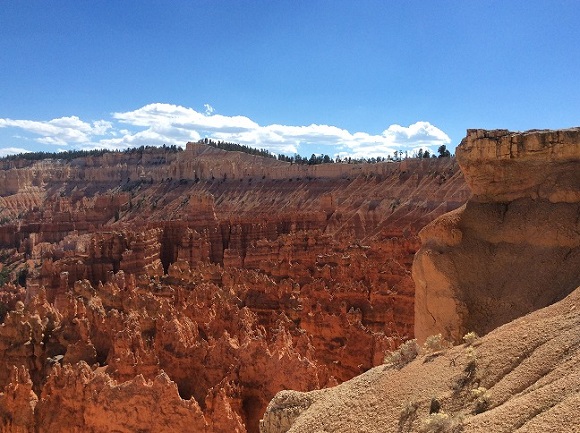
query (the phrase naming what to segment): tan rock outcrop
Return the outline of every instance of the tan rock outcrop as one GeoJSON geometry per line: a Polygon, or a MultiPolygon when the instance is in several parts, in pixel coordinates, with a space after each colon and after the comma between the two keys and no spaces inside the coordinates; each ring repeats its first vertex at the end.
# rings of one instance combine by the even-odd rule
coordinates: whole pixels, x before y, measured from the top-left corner
{"type": "Polygon", "coordinates": [[[474,195],[475,200],[485,202],[509,202],[520,198],[543,199],[554,202],[580,203],[580,171],[577,164],[580,159],[580,127],[563,130],[533,130],[521,133],[504,130],[468,130],[466,137],[456,151],[456,155],[467,182],[474,195]]]}
{"type": "Polygon", "coordinates": [[[532,131],[520,134],[497,131],[468,130],[468,135],[457,149],[457,156],[474,196],[465,206],[434,221],[420,232],[422,246],[415,258],[412,275],[416,283],[415,312],[415,334],[421,341],[430,335],[441,333],[447,338],[457,341],[469,330],[484,334],[502,324],[563,298],[580,285],[580,129],[559,131],[532,131]]]}

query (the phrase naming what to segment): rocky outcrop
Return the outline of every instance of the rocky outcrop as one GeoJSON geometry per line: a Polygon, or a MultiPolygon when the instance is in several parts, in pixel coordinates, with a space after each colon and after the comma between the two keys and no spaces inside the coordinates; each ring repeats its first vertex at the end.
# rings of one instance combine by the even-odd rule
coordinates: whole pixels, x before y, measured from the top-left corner
{"type": "Polygon", "coordinates": [[[562,299],[580,284],[580,129],[560,131],[531,131],[524,133],[510,133],[504,130],[494,131],[471,130],[457,149],[457,158],[474,195],[462,208],[439,218],[420,231],[422,246],[415,258],[413,276],[416,283],[415,314],[415,335],[423,340],[429,335],[440,333],[457,342],[468,330],[483,334],[522,315],[562,299]]]}
{"type": "Polygon", "coordinates": [[[580,423],[577,414],[580,409],[580,312],[580,286],[563,300],[500,327],[479,339],[447,349],[435,347],[425,350],[413,361],[405,365],[387,364],[373,369],[333,388],[305,393],[282,391],[271,401],[260,424],[260,433],[302,433],[322,431],[346,432],[363,431],[371,433],[430,432],[444,432],[461,431],[467,433],[508,432],[546,432],[565,433],[579,431],[580,423]]]}
{"type": "Polygon", "coordinates": [[[7,305],[1,331],[0,391],[16,384],[12,367],[25,367],[38,403],[32,405],[35,422],[56,429],[68,415],[78,431],[137,431],[147,423],[180,432],[187,421],[206,432],[257,431],[259,419],[273,395],[286,387],[305,391],[338,384],[382,362],[384,352],[413,336],[413,286],[410,271],[413,256],[419,245],[418,230],[437,216],[463,204],[469,193],[454,160],[447,158],[372,164],[337,164],[302,166],[191,144],[182,152],[154,149],[53,162],[4,161],[5,170],[0,229],[0,247],[8,279],[21,285],[6,285],[0,292],[7,305]],[[174,421],[142,412],[156,400],[175,406],[174,421]],[[119,402],[118,417],[104,401],[120,398],[130,403],[119,402]],[[131,403],[140,408],[138,416],[128,416],[131,403]],[[67,409],[56,414],[57,404],[67,409]]]}
{"type": "Polygon", "coordinates": [[[30,433],[34,432],[36,423],[34,411],[38,401],[38,397],[32,389],[33,384],[25,367],[12,367],[9,383],[6,387],[3,393],[0,393],[0,414],[2,415],[1,430],[8,433],[30,433]]]}
{"type": "Polygon", "coordinates": [[[466,137],[457,149],[457,158],[469,186],[474,195],[473,200],[484,202],[510,202],[520,198],[529,198],[535,200],[547,200],[553,203],[580,203],[580,172],[577,167],[580,156],[580,128],[563,130],[533,130],[521,133],[516,133],[505,130],[469,130],[466,137]]]}
{"type": "Polygon", "coordinates": [[[194,399],[184,400],[180,398],[175,384],[162,372],[149,381],[140,374],[130,380],[119,384],[105,373],[92,370],[86,363],[82,362],[74,366],[67,364],[63,367],[57,364],[52,370],[35,409],[38,432],[71,431],[84,431],[98,433],[114,431],[155,431],[164,432],[207,431],[207,423],[201,410],[194,399]]]}

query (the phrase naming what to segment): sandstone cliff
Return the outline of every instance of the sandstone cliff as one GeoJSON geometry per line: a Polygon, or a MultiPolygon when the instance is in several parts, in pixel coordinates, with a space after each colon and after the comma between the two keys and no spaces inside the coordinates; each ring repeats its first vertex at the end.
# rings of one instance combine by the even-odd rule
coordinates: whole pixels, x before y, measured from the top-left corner
{"type": "Polygon", "coordinates": [[[415,334],[421,340],[432,334],[442,333],[446,338],[457,341],[469,330],[483,334],[515,318],[562,299],[580,284],[580,128],[560,131],[531,131],[524,133],[512,133],[503,130],[495,131],[470,130],[457,150],[457,159],[474,196],[461,208],[434,221],[420,232],[422,246],[415,259],[413,274],[416,285],[415,312],[415,334]]]}
{"type": "Polygon", "coordinates": [[[454,159],[410,160],[399,163],[299,166],[190,143],[184,152],[153,149],[66,161],[10,161],[0,176],[0,243],[3,267],[10,281],[0,292],[6,305],[0,328],[0,390],[5,390],[0,405],[5,421],[4,431],[136,431],[140,430],[185,431],[189,428],[210,432],[255,431],[269,400],[281,389],[311,390],[340,383],[382,362],[383,353],[413,335],[413,284],[410,273],[413,256],[419,245],[418,230],[436,217],[465,203],[469,194],[454,159]]]}

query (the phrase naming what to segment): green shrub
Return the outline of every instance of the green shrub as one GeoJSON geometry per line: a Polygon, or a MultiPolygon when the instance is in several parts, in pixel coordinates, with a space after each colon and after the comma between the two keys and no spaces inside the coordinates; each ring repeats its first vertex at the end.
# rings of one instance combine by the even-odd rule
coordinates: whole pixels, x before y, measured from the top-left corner
{"type": "Polygon", "coordinates": [[[462,373],[457,379],[457,381],[453,387],[456,392],[460,391],[463,389],[476,378],[477,360],[477,355],[476,350],[470,346],[465,350],[466,362],[464,369],[462,373]]]}
{"type": "Polygon", "coordinates": [[[479,387],[471,390],[472,396],[476,398],[475,402],[474,413],[477,414],[484,412],[488,409],[491,403],[491,395],[485,387],[479,387]]]}
{"type": "Polygon", "coordinates": [[[438,351],[450,348],[452,344],[444,339],[440,333],[436,335],[432,335],[427,338],[423,346],[424,353],[429,353],[438,351]]]}

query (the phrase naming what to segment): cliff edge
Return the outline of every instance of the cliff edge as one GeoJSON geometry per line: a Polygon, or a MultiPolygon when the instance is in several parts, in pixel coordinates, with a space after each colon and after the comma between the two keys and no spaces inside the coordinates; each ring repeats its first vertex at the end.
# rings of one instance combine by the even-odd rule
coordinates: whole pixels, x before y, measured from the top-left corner
{"type": "Polygon", "coordinates": [[[541,199],[555,203],[564,202],[577,204],[580,200],[580,171],[577,166],[580,156],[580,127],[561,130],[532,130],[519,133],[506,130],[490,130],[472,129],[467,131],[467,135],[456,150],[456,156],[469,187],[474,195],[473,201],[490,202],[509,202],[521,198],[541,199]]]}
{"type": "Polygon", "coordinates": [[[466,332],[474,331],[481,335],[520,316],[553,303],[565,297],[580,284],[580,128],[559,131],[533,131],[514,133],[503,130],[490,131],[470,130],[457,149],[457,158],[473,196],[464,206],[433,221],[420,232],[422,246],[414,258],[413,276],[416,286],[415,311],[415,335],[420,340],[438,333],[457,343],[466,332]]]}
{"type": "Polygon", "coordinates": [[[277,394],[268,407],[261,422],[261,433],[342,432],[566,432],[579,431],[580,393],[580,194],[580,129],[561,131],[532,131],[524,132],[470,130],[457,150],[457,158],[473,196],[465,205],[436,219],[419,232],[422,244],[414,259],[413,276],[415,283],[415,335],[422,347],[413,339],[385,359],[386,363],[333,388],[307,393],[284,391],[277,394]],[[438,334],[459,345],[447,347],[436,338],[427,338],[438,334]]]}

